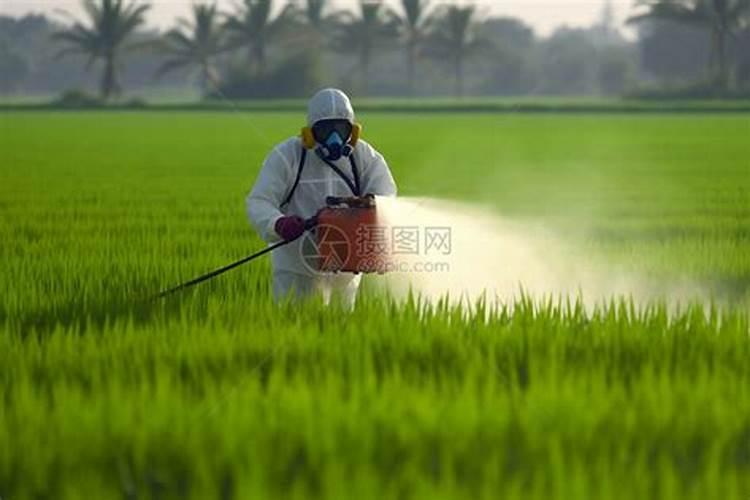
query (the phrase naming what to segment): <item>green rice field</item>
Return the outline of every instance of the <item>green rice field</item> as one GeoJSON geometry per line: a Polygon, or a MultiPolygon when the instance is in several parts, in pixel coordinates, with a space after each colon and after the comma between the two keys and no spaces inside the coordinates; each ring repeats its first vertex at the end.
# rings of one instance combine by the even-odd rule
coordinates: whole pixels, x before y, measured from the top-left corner
{"type": "Polygon", "coordinates": [[[367,285],[353,311],[317,302],[274,304],[270,296],[270,264],[267,258],[158,303],[143,300],[155,292],[262,248],[244,213],[244,199],[268,150],[304,125],[302,112],[5,112],[0,122],[0,499],[273,498],[746,499],[750,497],[750,114],[608,114],[372,113],[361,116],[365,137],[386,155],[403,196],[426,196],[474,203],[516,222],[543,223],[576,242],[578,248],[620,269],[666,282],[691,282],[706,298],[672,305],[667,297],[638,306],[628,297],[615,297],[591,311],[574,297],[527,297],[510,304],[479,303],[470,308],[414,297],[400,302],[367,285]]]}

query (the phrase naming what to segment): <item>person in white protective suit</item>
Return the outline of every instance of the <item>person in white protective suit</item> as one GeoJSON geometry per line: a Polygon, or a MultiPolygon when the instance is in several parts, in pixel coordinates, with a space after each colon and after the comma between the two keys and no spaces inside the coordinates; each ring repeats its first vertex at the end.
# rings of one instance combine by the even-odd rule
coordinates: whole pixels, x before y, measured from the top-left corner
{"type": "Polygon", "coordinates": [[[355,121],[355,115],[349,99],[341,90],[325,88],[314,95],[308,103],[307,127],[303,128],[302,135],[290,138],[277,145],[266,158],[254,186],[246,199],[247,214],[252,224],[269,245],[284,240],[295,240],[272,252],[274,299],[279,300],[291,294],[298,299],[320,292],[327,303],[334,294],[340,295],[345,304],[353,305],[362,275],[349,273],[321,274],[310,267],[303,257],[308,251],[304,245],[309,244],[309,239],[300,236],[305,230],[305,220],[313,216],[323,207],[327,196],[363,196],[367,194],[395,197],[397,189],[386,161],[372,146],[359,137],[361,128],[355,121]]]}

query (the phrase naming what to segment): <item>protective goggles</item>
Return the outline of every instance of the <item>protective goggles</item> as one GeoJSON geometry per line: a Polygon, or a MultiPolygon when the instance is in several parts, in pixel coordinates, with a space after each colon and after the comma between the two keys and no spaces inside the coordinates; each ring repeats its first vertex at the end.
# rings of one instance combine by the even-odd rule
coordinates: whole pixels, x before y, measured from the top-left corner
{"type": "Polygon", "coordinates": [[[348,120],[342,119],[329,119],[327,120],[321,120],[315,123],[312,127],[312,132],[314,137],[317,142],[322,144],[326,142],[330,135],[335,131],[344,142],[348,141],[352,132],[352,125],[348,120]]]}

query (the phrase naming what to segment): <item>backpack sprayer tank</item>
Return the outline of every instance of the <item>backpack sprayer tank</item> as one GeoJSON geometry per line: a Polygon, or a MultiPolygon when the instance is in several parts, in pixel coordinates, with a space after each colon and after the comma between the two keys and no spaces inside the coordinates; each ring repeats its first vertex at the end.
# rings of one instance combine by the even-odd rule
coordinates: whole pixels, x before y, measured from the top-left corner
{"type": "Polygon", "coordinates": [[[361,273],[384,272],[386,265],[385,245],[381,238],[376,237],[382,233],[377,224],[375,197],[371,195],[361,197],[327,197],[326,206],[318,212],[315,233],[318,250],[318,270],[325,272],[344,272],[361,273]]]}
{"type": "MultiPolygon", "coordinates": [[[[358,273],[385,272],[387,267],[387,254],[383,238],[378,236],[383,234],[382,227],[377,227],[375,196],[367,195],[363,197],[327,197],[326,205],[317,215],[305,221],[305,229],[314,231],[313,235],[317,246],[317,254],[315,259],[319,271],[328,272],[349,272],[358,273]]],[[[244,258],[163,291],[150,298],[158,299],[208,280],[246,263],[298,239],[301,235],[293,239],[280,241],[244,258]]]]}

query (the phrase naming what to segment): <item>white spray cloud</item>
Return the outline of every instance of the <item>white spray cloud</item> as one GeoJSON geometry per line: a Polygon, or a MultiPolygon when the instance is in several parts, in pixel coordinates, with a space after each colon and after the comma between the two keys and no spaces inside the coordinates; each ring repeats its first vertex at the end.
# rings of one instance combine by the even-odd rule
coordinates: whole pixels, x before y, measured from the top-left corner
{"type": "MultiPolygon", "coordinates": [[[[472,303],[483,296],[489,300],[510,304],[524,294],[535,299],[567,297],[580,298],[588,307],[614,298],[630,297],[639,305],[655,299],[662,299],[671,304],[703,299],[701,291],[695,286],[651,282],[645,277],[625,273],[570,239],[539,222],[532,222],[498,216],[489,208],[446,200],[404,197],[396,199],[378,198],[379,223],[388,227],[387,234],[418,232],[419,246],[416,252],[412,243],[402,241],[402,253],[392,254],[390,266],[395,270],[384,278],[390,290],[398,296],[411,289],[430,301],[447,296],[453,301],[472,303]],[[449,233],[449,250],[445,244],[446,228],[449,233]]],[[[390,242],[391,248],[399,246],[398,238],[390,242]]]]}

